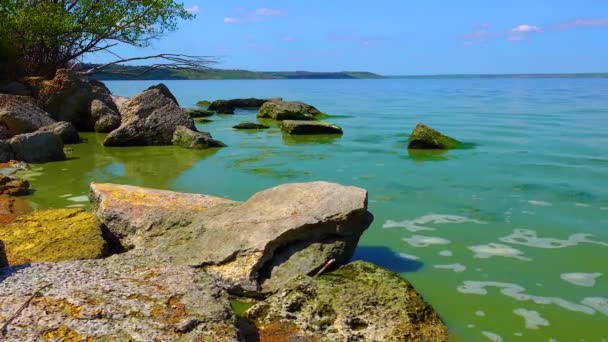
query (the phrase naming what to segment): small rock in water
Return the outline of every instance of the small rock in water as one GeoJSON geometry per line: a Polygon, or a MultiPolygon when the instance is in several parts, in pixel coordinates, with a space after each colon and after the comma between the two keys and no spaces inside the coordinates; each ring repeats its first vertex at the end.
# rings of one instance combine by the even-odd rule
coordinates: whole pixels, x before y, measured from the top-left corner
{"type": "Polygon", "coordinates": [[[248,130],[253,130],[253,129],[257,130],[262,129],[266,129],[270,127],[262,124],[247,122],[245,122],[243,123],[238,124],[232,127],[235,129],[248,130]]]}
{"type": "Polygon", "coordinates": [[[214,140],[210,134],[206,132],[198,132],[183,126],[178,126],[174,133],[172,142],[175,145],[191,149],[203,149],[215,147],[225,147],[226,145],[220,141],[214,140]]]}
{"type": "Polygon", "coordinates": [[[214,116],[215,112],[208,110],[187,108],[189,109],[184,109],[188,115],[192,118],[198,118],[214,116]]]}
{"type": "Polygon", "coordinates": [[[19,179],[14,177],[6,176],[0,174],[0,194],[3,194],[12,196],[16,196],[25,195],[29,193],[29,181],[19,179]]]}
{"type": "Polygon", "coordinates": [[[421,123],[418,123],[412,132],[409,139],[408,144],[408,149],[449,149],[457,147],[460,143],[460,142],[437,131],[421,123]]]}
{"type": "Polygon", "coordinates": [[[285,132],[292,135],[306,135],[329,134],[343,134],[342,129],[338,126],[330,123],[314,121],[288,120],[284,120],[281,125],[281,129],[285,132]]]}
{"type": "Polygon", "coordinates": [[[265,103],[260,109],[257,115],[258,118],[267,118],[281,121],[284,120],[314,120],[320,118],[323,114],[316,108],[303,102],[275,100],[273,100],[265,103]]]}

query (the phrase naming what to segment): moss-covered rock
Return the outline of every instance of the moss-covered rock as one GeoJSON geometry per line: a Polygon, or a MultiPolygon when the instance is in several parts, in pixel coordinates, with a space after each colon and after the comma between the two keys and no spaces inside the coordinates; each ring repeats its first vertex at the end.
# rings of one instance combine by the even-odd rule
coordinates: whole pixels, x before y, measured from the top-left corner
{"type": "Polygon", "coordinates": [[[19,217],[12,223],[0,228],[0,239],[4,244],[5,251],[9,265],[16,265],[34,262],[54,262],[71,260],[102,258],[108,254],[108,246],[102,235],[101,223],[94,215],[81,209],[50,209],[19,217]]]}
{"type": "Polygon", "coordinates": [[[244,122],[236,125],[232,127],[233,129],[244,130],[254,130],[267,129],[270,127],[268,126],[263,124],[248,122],[244,122]]]}
{"type": "Polygon", "coordinates": [[[192,108],[188,108],[184,109],[188,115],[192,118],[198,118],[214,116],[215,112],[209,110],[192,108]]]}
{"type": "Polygon", "coordinates": [[[270,101],[279,100],[281,99],[264,99],[248,98],[246,99],[239,99],[221,100],[217,100],[211,103],[208,107],[209,110],[214,111],[218,113],[225,114],[234,114],[234,110],[238,108],[249,109],[255,109],[259,108],[266,103],[270,101]]]}
{"type": "Polygon", "coordinates": [[[211,103],[210,101],[205,100],[201,100],[196,103],[196,107],[197,106],[201,108],[205,108],[204,109],[208,108],[211,103]]]}
{"type": "Polygon", "coordinates": [[[397,274],[370,263],[362,261],[355,261],[336,270],[316,277],[302,276],[293,279],[275,294],[254,306],[246,312],[246,316],[260,326],[264,326],[277,322],[294,325],[299,328],[294,330],[293,338],[306,336],[322,340],[341,341],[448,341],[447,328],[430,305],[426,303],[409,282],[397,274]]]}
{"type": "Polygon", "coordinates": [[[314,120],[319,119],[322,113],[317,108],[302,102],[297,102],[274,100],[265,103],[259,110],[257,117],[260,118],[267,118],[281,121],[284,120],[314,120]]]}
{"type": "Polygon", "coordinates": [[[198,132],[183,126],[178,126],[175,131],[173,135],[172,143],[175,145],[191,149],[205,149],[215,147],[225,147],[226,145],[220,141],[214,140],[210,134],[206,132],[198,132]]]}
{"type": "Polygon", "coordinates": [[[408,144],[408,149],[451,149],[457,147],[460,143],[460,142],[433,129],[422,123],[418,123],[412,132],[409,139],[408,144]]]}
{"type": "Polygon", "coordinates": [[[28,181],[9,176],[5,176],[0,174],[0,194],[3,194],[12,196],[16,196],[25,195],[29,193],[29,183],[28,181]]]}

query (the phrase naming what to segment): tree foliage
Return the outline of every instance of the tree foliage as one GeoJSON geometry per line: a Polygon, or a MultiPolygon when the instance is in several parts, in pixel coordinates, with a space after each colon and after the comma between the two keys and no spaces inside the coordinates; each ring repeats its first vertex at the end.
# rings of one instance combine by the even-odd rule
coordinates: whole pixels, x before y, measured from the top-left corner
{"type": "Polygon", "coordinates": [[[192,14],[187,11],[181,3],[171,0],[0,0],[0,47],[5,53],[0,52],[0,63],[3,58],[12,58],[15,63],[14,71],[20,76],[38,75],[43,76],[52,76],[57,69],[66,67],[82,59],[87,54],[109,50],[114,46],[121,43],[139,47],[147,47],[154,40],[176,29],[179,20],[193,18],[192,14]]]}

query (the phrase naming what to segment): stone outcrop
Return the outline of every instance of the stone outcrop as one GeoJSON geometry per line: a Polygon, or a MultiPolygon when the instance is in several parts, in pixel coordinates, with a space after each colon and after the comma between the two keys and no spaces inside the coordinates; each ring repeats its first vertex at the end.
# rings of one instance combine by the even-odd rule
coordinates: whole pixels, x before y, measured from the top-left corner
{"type": "Polygon", "coordinates": [[[3,242],[9,265],[18,265],[33,262],[53,262],[71,260],[100,258],[108,254],[108,246],[102,235],[101,224],[95,216],[81,209],[54,209],[42,211],[19,217],[13,222],[0,229],[0,238],[3,242]]]}
{"type": "Polygon", "coordinates": [[[202,267],[217,278],[222,285],[233,293],[255,294],[264,291],[271,291],[294,275],[315,273],[332,259],[335,266],[342,264],[350,259],[360,236],[373,220],[367,209],[367,193],[363,189],[322,182],[283,185],[257,193],[243,204],[212,201],[215,206],[205,205],[196,210],[181,210],[164,197],[158,200],[142,200],[141,194],[147,194],[151,190],[105,184],[93,184],[91,190],[93,210],[110,231],[125,244],[145,250],[158,257],[179,264],[202,267]]]}
{"type": "Polygon", "coordinates": [[[61,121],[62,122],[57,122],[40,128],[36,132],[50,132],[55,134],[59,136],[64,144],[70,144],[79,143],[81,140],[79,135],[75,127],[69,122],[61,121]]]}
{"type": "Polygon", "coordinates": [[[263,124],[247,122],[243,122],[245,123],[240,123],[232,127],[235,129],[242,130],[254,130],[267,129],[270,127],[268,126],[263,124]]]}
{"type": "Polygon", "coordinates": [[[33,132],[42,127],[55,123],[55,120],[41,108],[40,103],[31,97],[0,94],[0,139],[7,139],[19,134],[33,132]]]}
{"type": "Polygon", "coordinates": [[[91,183],[90,199],[94,212],[103,223],[107,225],[111,232],[126,248],[139,247],[143,246],[143,242],[147,237],[148,232],[155,227],[162,229],[166,218],[175,213],[182,213],[184,217],[195,216],[199,213],[219,205],[233,205],[237,202],[217,197],[199,194],[192,194],[144,188],[134,186],[98,183],[91,183]]]}
{"type": "Polygon", "coordinates": [[[102,260],[85,260],[55,263],[34,264],[24,268],[0,268],[0,322],[4,322],[24,304],[33,294],[37,294],[14,320],[7,325],[3,341],[224,341],[240,341],[236,324],[227,296],[212,283],[212,279],[194,268],[163,264],[146,266],[138,264],[138,259],[129,256],[118,255],[102,260]]]}
{"type": "Polygon", "coordinates": [[[226,145],[220,141],[213,139],[210,133],[204,132],[199,132],[188,128],[183,126],[178,126],[175,131],[173,135],[172,142],[175,145],[191,149],[204,149],[216,147],[225,147],[226,145]]]}
{"type": "Polygon", "coordinates": [[[29,181],[23,180],[10,176],[0,175],[0,195],[5,195],[16,196],[27,195],[29,192],[29,181]]]}
{"type": "Polygon", "coordinates": [[[209,110],[201,109],[185,108],[187,109],[184,109],[189,116],[193,118],[197,118],[208,117],[215,115],[215,112],[209,110]]]}
{"type": "Polygon", "coordinates": [[[90,111],[92,119],[94,122],[94,131],[102,133],[108,133],[119,127],[121,123],[121,118],[119,113],[117,109],[111,107],[107,103],[97,99],[94,99],[90,105],[90,111]]]}
{"type": "Polygon", "coordinates": [[[281,124],[281,128],[285,133],[293,135],[306,135],[329,134],[343,134],[342,130],[339,126],[329,123],[317,121],[284,120],[281,124]]]}
{"type": "Polygon", "coordinates": [[[122,117],[122,121],[120,127],[110,133],[104,142],[105,146],[159,145],[168,145],[172,144],[173,135],[177,127],[183,126],[189,129],[195,129],[193,120],[186,113],[178,104],[175,98],[164,84],[160,84],[152,87],[123,103],[119,110],[122,117]]]}
{"type": "Polygon", "coordinates": [[[291,326],[285,340],[295,340],[368,341],[448,341],[448,330],[430,305],[426,303],[409,282],[397,274],[367,262],[355,261],[336,270],[316,277],[302,276],[291,279],[280,291],[246,311],[246,316],[262,328],[269,325],[279,323],[285,326],[291,326]]]}
{"type": "Polygon", "coordinates": [[[57,71],[53,79],[49,80],[41,80],[34,78],[29,80],[29,86],[33,91],[33,95],[42,102],[43,107],[56,121],[66,121],[71,123],[78,129],[82,131],[94,131],[96,122],[99,118],[99,113],[92,114],[92,100],[97,100],[103,103],[112,111],[117,115],[118,111],[111,97],[111,93],[103,83],[95,80],[86,80],[72,70],[61,69],[57,71]]]}
{"type": "Polygon", "coordinates": [[[208,110],[216,112],[222,114],[234,114],[234,110],[238,108],[245,109],[256,109],[262,107],[266,102],[280,100],[282,99],[260,99],[250,98],[248,99],[239,99],[221,100],[217,100],[213,102],[208,106],[208,110]]]}
{"type": "Polygon", "coordinates": [[[264,103],[256,116],[259,118],[267,118],[277,120],[317,120],[322,114],[319,110],[312,106],[301,102],[295,102],[275,100],[264,103]]]}
{"type": "Polygon", "coordinates": [[[28,163],[43,163],[53,161],[65,160],[66,158],[63,148],[63,143],[60,137],[54,133],[46,132],[36,132],[17,135],[10,139],[8,142],[13,153],[12,159],[14,159],[28,163]]]}
{"type": "Polygon", "coordinates": [[[418,123],[410,135],[408,142],[408,149],[449,149],[457,147],[460,143],[460,142],[437,131],[421,123],[418,123]]]}
{"type": "Polygon", "coordinates": [[[10,161],[14,159],[15,157],[13,150],[11,148],[10,144],[8,140],[0,140],[0,163],[5,163],[10,161]]]}

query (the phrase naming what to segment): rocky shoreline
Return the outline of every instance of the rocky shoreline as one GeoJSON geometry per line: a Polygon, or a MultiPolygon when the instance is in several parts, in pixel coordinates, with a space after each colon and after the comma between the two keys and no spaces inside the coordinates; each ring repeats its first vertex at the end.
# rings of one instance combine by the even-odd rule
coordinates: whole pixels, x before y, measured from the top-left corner
{"type": "MultiPolygon", "coordinates": [[[[430,306],[403,277],[366,261],[351,261],[360,237],[374,219],[367,207],[367,193],[364,189],[325,182],[286,184],[259,192],[243,203],[207,195],[181,193],[116,184],[94,183],[90,184],[91,213],[81,209],[53,209],[29,213],[32,209],[20,207],[20,196],[29,194],[29,184],[10,175],[12,169],[28,167],[16,161],[39,163],[65,160],[64,145],[80,142],[78,131],[108,132],[104,146],[176,145],[192,150],[225,147],[208,133],[196,130],[193,119],[248,108],[258,108],[258,118],[275,121],[287,134],[342,134],[342,128],[318,120],[329,117],[311,105],[279,99],[238,99],[199,103],[209,109],[184,110],[167,87],[160,83],[131,98],[114,97],[101,82],[83,79],[69,70],[59,70],[53,79],[29,78],[18,88],[19,94],[0,94],[0,158],[7,171],[0,179],[0,326],[0,340],[110,341],[447,341],[448,329],[430,306]]],[[[263,129],[269,126],[245,122],[234,129],[263,129]]],[[[457,142],[441,135],[442,148],[453,148],[457,142]]],[[[435,138],[439,133],[424,126],[424,133],[435,138]]]]}

